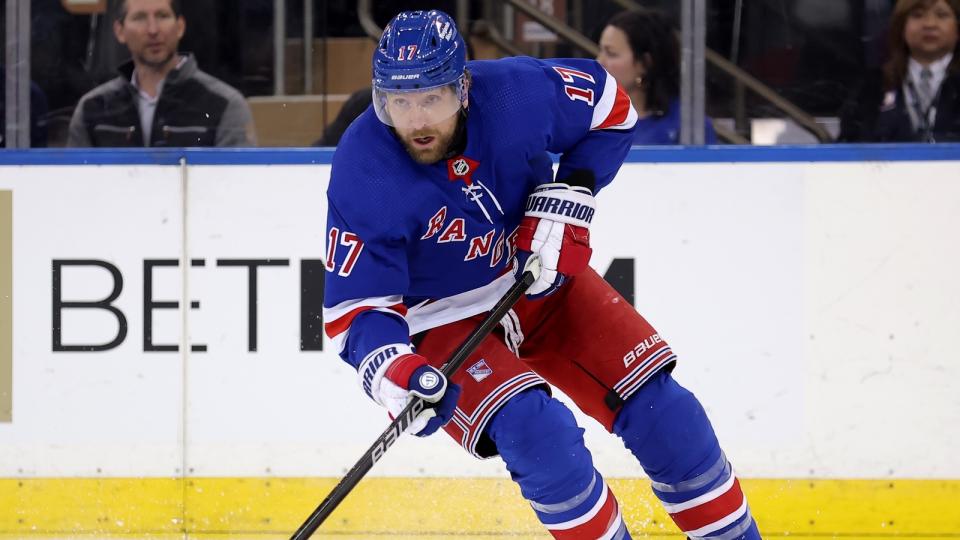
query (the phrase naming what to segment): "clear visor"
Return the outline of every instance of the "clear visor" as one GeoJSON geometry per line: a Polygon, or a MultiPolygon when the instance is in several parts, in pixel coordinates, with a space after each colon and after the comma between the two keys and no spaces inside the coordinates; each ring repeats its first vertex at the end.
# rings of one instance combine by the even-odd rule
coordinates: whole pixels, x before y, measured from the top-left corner
{"type": "Polygon", "coordinates": [[[459,112],[464,101],[463,85],[459,82],[431,88],[404,91],[380,89],[375,86],[373,90],[373,103],[377,116],[383,123],[395,128],[416,130],[441,123],[459,112]]]}

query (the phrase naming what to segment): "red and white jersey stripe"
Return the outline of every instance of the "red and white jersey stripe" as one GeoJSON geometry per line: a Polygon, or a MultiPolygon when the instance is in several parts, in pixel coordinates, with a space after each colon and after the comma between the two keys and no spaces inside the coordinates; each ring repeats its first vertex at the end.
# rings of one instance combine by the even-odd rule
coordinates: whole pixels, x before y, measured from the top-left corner
{"type": "Polygon", "coordinates": [[[407,324],[412,335],[446,324],[471,317],[475,315],[489,311],[517,280],[511,272],[507,272],[485,285],[468,291],[436,300],[411,306],[406,316],[407,324]]]}
{"type": "Polygon", "coordinates": [[[506,292],[515,281],[513,274],[508,272],[484,286],[437,300],[418,304],[408,308],[399,295],[348,300],[330,308],[324,307],[323,313],[325,333],[332,339],[338,352],[343,351],[350,326],[358,314],[370,309],[391,313],[404,318],[412,335],[446,324],[489,311],[506,292]]]}
{"type": "Polygon", "coordinates": [[[603,90],[599,99],[594,107],[590,130],[606,129],[631,129],[639,119],[629,97],[613,76],[607,73],[603,90]]]}
{"type": "Polygon", "coordinates": [[[334,341],[337,352],[342,352],[346,342],[350,326],[357,315],[368,310],[375,310],[405,317],[408,309],[402,302],[402,296],[384,296],[349,300],[329,308],[323,307],[324,330],[327,336],[334,341]]]}

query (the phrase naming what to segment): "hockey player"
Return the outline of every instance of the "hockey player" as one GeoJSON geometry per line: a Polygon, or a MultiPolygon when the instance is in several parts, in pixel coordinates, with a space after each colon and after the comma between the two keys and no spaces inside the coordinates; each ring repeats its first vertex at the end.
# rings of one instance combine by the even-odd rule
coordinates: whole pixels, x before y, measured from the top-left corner
{"type": "Polygon", "coordinates": [[[596,61],[583,59],[545,60],[522,58],[466,62],[463,41],[451,17],[437,10],[399,13],[385,29],[373,60],[373,104],[347,130],[334,156],[328,196],[325,308],[326,332],[337,344],[341,357],[357,369],[360,386],[367,395],[396,415],[414,394],[434,404],[409,429],[420,436],[442,428],[469,453],[481,459],[499,455],[540,521],[558,539],[630,539],[618,502],[593,463],[573,414],[550,394],[548,383],[562,389],[581,409],[623,440],[652,480],[655,494],[688,537],[721,540],[760,538],[744,496],[700,403],[670,375],[676,356],[655,330],[590,267],[589,229],[595,210],[594,195],[614,178],[630,146],[637,117],[628,97],[596,61]],[[516,279],[513,274],[532,253],[542,258],[543,272],[495,333],[487,338],[448,382],[437,368],[516,279]],[[554,181],[550,152],[561,156],[554,181]]]}

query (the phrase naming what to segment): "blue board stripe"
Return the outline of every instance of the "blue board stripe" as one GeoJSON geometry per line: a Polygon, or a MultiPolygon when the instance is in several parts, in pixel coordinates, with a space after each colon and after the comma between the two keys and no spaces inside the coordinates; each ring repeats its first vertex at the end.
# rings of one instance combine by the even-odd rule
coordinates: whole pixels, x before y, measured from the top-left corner
{"type": "MultiPolygon", "coordinates": [[[[722,163],[745,162],[851,162],[874,161],[960,161],[960,144],[956,143],[938,144],[815,145],[793,146],[744,146],[722,145],[706,147],[662,146],[633,147],[627,157],[627,163],[722,163]]],[[[0,165],[179,165],[181,158],[194,165],[292,165],[331,164],[334,148],[253,148],[243,149],[229,148],[113,149],[72,149],[0,150],[0,165]]]]}

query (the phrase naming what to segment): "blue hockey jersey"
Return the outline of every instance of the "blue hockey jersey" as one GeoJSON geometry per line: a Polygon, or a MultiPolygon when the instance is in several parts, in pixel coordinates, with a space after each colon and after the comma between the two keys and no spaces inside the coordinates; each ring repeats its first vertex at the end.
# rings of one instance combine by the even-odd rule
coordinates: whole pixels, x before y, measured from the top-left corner
{"type": "MultiPolygon", "coordinates": [[[[672,99],[665,114],[661,115],[652,114],[638,119],[633,144],[638,145],[679,145],[680,123],[680,106],[679,99],[672,99]]],[[[705,118],[704,125],[704,144],[717,144],[717,139],[711,118],[705,118]]]]}
{"type": "Polygon", "coordinates": [[[325,331],[335,343],[341,356],[364,375],[366,365],[388,347],[409,350],[410,335],[489,310],[511,285],[510,262],[515,249],[512,241],[523,214],[526,197],[537,185],[554,181],[551,153],[561,155],[556,178],[560,182],[574,169],[589,169],[595,173],[598,189],[611,182],[630,148],[637,116],[626,94],[596,61],[581,59],[544,60],[520,57],[467,63],[472,78],[466,121],[466,147],[461,155],[428,166],[414,161],[391,130],[368,108],[346,131],[334,155],[329,189],[324,309],[325,331]]]}

